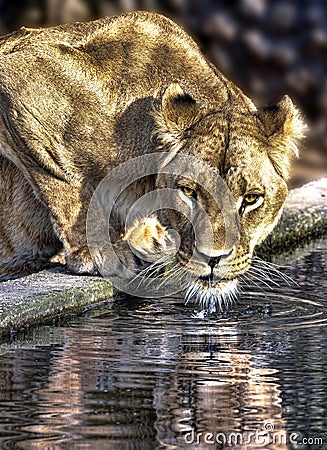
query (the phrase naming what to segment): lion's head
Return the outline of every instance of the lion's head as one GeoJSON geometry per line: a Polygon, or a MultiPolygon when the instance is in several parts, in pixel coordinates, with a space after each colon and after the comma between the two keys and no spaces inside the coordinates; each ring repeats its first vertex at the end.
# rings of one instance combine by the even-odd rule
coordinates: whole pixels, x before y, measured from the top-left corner
{"type": "MultiPolygon", "coordinates": [[[[297,153],[297,142],[302,137],[303,124],[290,99],[286,96],[276,105],[258,110],[244,96],[236,102],[231,99],[229,107],[221,110],[206,110],[191,96],[174,83],[167,88],[158,107],[154,113],[155,137],[163,156],[156,174],[155,191],[162,196],[146,217],[141,218],[129,226],[123,238],[140,260],[151,262],[154,268],[152,274],[165,267],[168,281],[174,278],[186,288],[187,298],[196,297],[205,305],[213,300],[228,301],[233,297],[237,289],[238,278],[249,270],[254,249],[273,229],[279,218],[287,193],[287,182],[291,157],[297,153]],[[166,201],[161,202],[163,193],[166,201]]],[[[144,273],[148,275],[152,272],[147,265],[144,273]]],[[[155,203],[153,195],[147,202],[155,203]]]]}

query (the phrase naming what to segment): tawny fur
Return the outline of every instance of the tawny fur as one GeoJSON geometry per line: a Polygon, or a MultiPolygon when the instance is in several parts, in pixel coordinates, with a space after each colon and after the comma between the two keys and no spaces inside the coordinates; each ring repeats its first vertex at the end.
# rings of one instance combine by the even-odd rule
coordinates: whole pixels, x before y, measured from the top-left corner
{"type": "MultiPolygon", "coordinates": [[[[1,166],[0,189],[0,254],[1,258],[0,275],[6,276],[29,269],[38,268],[63,245],[69,268],[77,273],[93,273],[96,269],[89,253],[86,240],[86,213],[94,189],[109,172],[120,164],[142,154],[163,151],[170,152],[165,166],[179,153],[193,155],[205,162],[223,178],[234,196],[236,203],[240,203],[245,194],[253,191],[262,193],[265,202],[256,210],[240,216],[240,242],[225,278],[232,280],[248,269],[255,245],[271,231],[279,216],[287,192],[286,181],[289,170],[289,162],[302,132],[302,123],[291,101],[287,97],[273,107],[258,110],[244,94],[205,59],[194,42],[180,27],[161,15],[150,13],[134,13],[85,23],[69,24],[47,29],[22,29],[0,39],[0,138],[1,166]]],[[[167,210],[158,214],[157,223],[140,224],[136,247],[145,247],[148,253],[160,250],[163,230],[176,229],[181,237],[181,263],[191,251],[191,230],[175,212],[167,210]]],[[[129,254],[128,237],[135,236],[135,230],[124,238],[124,220],[130,204],[122,204],[116,210],[111,226],[119,258],[138,264],[129,254]]],[[[222,245],[221,230],[222,216],[206,192],[198,188],[198,201],[207,213],[213,226],[214,242],[212,251],[218,252],[222,245]]],[[[131,202],[149,190],[163,187],[177,189],[177,181],[162,174],[148,182],[133,185],[126,196],[131,202]]],[[[192,269],[200,275],[207,274],[207,266],[195,263],[192,269]]]]}

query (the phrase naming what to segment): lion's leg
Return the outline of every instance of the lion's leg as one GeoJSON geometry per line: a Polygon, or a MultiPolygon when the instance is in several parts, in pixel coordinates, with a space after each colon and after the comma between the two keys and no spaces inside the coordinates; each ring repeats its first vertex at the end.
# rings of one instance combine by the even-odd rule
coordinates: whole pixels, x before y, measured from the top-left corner
{"type": "Polygon", "coordinates": [[[93,191],[91,187],[85,183],[74,181],[69,182],[55,178],[46,174],[37,173],[32,175],[32,181],[38,196],[50,211],[53,226],[64,247],[66,262],[69,269],[76,273],[82,273],[95,274],[96,270],[87,245],[86,234],[86,222],[87,210],[93,191]]]}
{"type": "Polygon", "coordinates": [[[61,248],[61,244],[54,232],[49,213],[42,203],[36,198],[30,185],[14,164],[10,162],[7,158],[0,156],[0,279],[3,280],[10,277],[30,273],[41,269],[45,267],[51,257],[61,248]]]}
{"type": "Polygon", "coordinates": [[[52,229],[63,244],[67,264],[70,270],[76,273],[86,273],[90,274],[97,273],[88,249],[86,239],[86,223],[87,209],[93,192],[90,186],[80,181],[72,175],[67,173],[46,150],[39,146],[37,140],[33,141],[35,148],[26,147],[15,129],[15,125],[8,120],[2,125],[0,117],[0,151],[23,175],[30,185],[30,190],[44,207],[50,217],[52,229]]]}

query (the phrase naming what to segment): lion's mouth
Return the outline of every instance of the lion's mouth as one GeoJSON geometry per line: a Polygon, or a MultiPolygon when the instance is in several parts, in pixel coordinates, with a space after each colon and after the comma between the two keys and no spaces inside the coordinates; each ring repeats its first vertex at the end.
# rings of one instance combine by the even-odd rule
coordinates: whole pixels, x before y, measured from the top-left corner
{"type": "Polygon", "coordinates": [[[212,273],[209,274],[200,276],[198,279],[201,282],[209,287],[213,287],[220,282],[231,281],[226,278],[217,276],[212,273]]]}
{"type": "Polygon", "coordinates": [[[213,281],[209,279],[209,276],[201,276],[194,284],[190,285],[186,291],[185,296],[186,302],[192,300],[198,303],[201,309],[211,312],[223,311],[232,305],[237,298],[238,292],[238,282],[237,278],[232,279],[220,278],[213,281]]]}

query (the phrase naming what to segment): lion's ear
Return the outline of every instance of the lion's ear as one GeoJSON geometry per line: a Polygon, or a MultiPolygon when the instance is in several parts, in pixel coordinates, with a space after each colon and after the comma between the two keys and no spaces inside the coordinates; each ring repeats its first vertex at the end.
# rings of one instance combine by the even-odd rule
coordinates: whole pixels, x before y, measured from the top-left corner
{"type": "Polygon", "coordinates": [[[269,142],[269,156],[277,172],[286,180],[289,176],[290,162],[293,156],[298,156],[298,147],[299,141],[304,137],[305,125],[299,113],[288,96],[284,96],[278,104],[266,107],[259,111],[259,116],[264,126],[269,142]]]}
{"type": "Polygon", "coordinates": [[[177,132],[182,132],[190,128],[200,119],[201,115],[200,108],[192,96],[184,92],[178,83],[172,83],[167,88],[163,95],[161,105],[161,113],[166,125],[167,129],[174,134],[177,132]]]}

